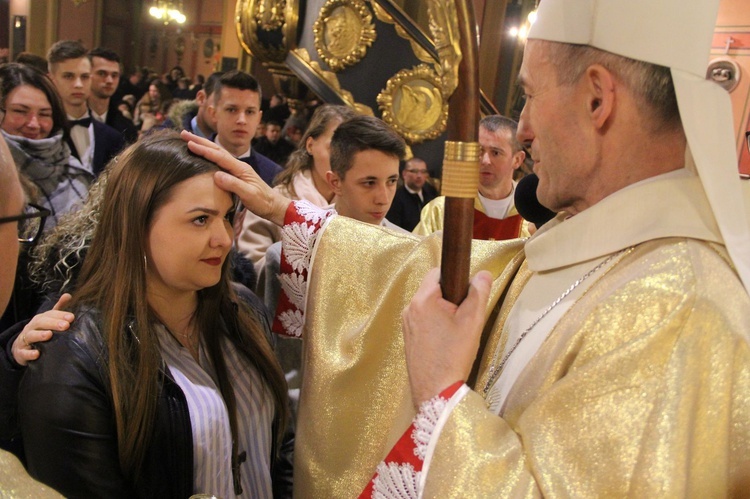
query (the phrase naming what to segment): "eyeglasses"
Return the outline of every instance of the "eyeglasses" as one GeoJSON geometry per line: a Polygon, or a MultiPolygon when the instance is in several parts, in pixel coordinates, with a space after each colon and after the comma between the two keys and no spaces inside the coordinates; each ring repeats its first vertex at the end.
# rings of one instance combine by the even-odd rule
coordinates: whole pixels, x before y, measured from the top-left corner
{"type": "Polygon", "coordinates": [[[33,245],[38,240],[44,226],[46,218],[52,213],[43,207],[33,204],[27,204],[23,214],[9,217],[0,217],[0,224],[14,222],[18,222],[18,242],[24,245],[33,245]]]}
{"type": "Polygon", "coordinates": [[[424,169],[419,170],[413,169],[406,169],[405,171],[412,174],[417,174],[426,175],[429,173],[428,170],[424,169]]]}

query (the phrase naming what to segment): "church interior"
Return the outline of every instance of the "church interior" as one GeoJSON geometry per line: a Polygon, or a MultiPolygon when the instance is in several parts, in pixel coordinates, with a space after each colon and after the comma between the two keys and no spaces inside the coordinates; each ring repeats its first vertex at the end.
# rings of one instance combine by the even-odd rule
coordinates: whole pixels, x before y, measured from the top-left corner
{"type": "MultiPolygon", "coordinates": [[[[88,47],[106,47],[121,55],[124,72],[145,66],[161,75],[180,65],[188,76],[209,75],[212,71],[239,68],[250,72],[259,79],[266,95],[281,93],[293,103],[313,99],[353,106],[361,112],[385,118],[411,145],[413,153],[435,163],[441,161],[448,107],[440,95],[438,47],[431,32],[427,2],[417,0],[25,0],[0,0],[0,23],[8,28],[0,30],[0,61],[10,61],[22,50],[43,56],[54,41],[63,39],[80,40],[88,47]]],[[[540,0],[472,1],[479,40],[479,73],[483,114],[499,113],[517,119],[523,102],[515,81],[523,52],[524,37],[540,0]]],[[[743,0],[721,0],[707,75],[731,93],[740,173],[750,173],[750,159],[745,132],[750,129],[750,5],[743,0]]]]}

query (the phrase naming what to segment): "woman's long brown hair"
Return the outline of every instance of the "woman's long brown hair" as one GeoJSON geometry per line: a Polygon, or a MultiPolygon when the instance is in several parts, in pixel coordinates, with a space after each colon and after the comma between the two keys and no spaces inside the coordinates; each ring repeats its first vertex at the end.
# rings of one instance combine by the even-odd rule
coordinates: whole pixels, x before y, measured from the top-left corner
{"type": "MultiPolygon", "coordinates": [[[[135,484],[152,436],[162,373],[162,362],[155,326],[158,318],[146,301],[146,253],[149,230],[154,213],[169,200],[173,188],[181,182],[197,175],[218,171],[216,165],[189,152],[184,141],[174,132],[160,132],[147,137],[127,149],[112,166],[102,204],[100,220],[80,274],[73,307],[93,307],[101,313],[102,334],[108,351],[111,394],[116,423],[120,467],[135,484]]],[[[246,305],[236,297],[229,279],[228,257],[219,283],[198,292],[198,305],[193,320],[206,342],[209,356],[216,369],[220,388],[232,419],[236,410],[235,399],[220,346],[221,337],[227,337],[257,370],[269,389],[276,407],[276,426],[283,429],[287,414],[287,396],[285,380],[259,321],[246,305]]]]}

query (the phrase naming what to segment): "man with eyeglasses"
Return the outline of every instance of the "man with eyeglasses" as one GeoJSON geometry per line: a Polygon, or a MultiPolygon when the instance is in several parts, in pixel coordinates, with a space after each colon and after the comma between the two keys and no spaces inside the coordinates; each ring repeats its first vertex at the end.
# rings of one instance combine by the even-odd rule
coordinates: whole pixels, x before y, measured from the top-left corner
{"type": "Polygon", "coordinates": [[[46,217],[50,214],[49,210],[25,202],[25,195],[21,186],[16,168],[5,140],[0,135],[0,262],[4,262],[0,267],[0,311],[4,311],[9,301],[13,287],[19,253],[20,244],[32,245],[38,238],[41,233],[46,217]]]}
{"type": "Polygon", "coordinates": [[[403,184],[398,187],[390,209],[386,216],[389,221],[409,231],[413,230],[419,222],[422,208],[438,196],[437,190],[428,182],[429,172],[425,161],[416,157],[407,160],[402,173],[403,184]]]}
{"type": "Polygon", "coordinates": [[[17,172],[4,139],[0,135],[0,261],[4,262],[0,268],[0,310],[4,311],[8,303],[13,287],[19,251],[18,233],[17,224],[18,217],[24,210],[24,194],[19,181],[17,172]]]}
{"type": "MultiPolygon", "coordinates": [[[[11,292],[6,296],[0,293],[0,304],[3,312],[0,316],[0,332],[22,320],[27,319],[35,313],[40,298],[32,288],[25,265],[28,261],[28,252],[20,253],[19,247],[31,248],[42,235],[47,217],[51,216],[51,211],[41,206],[27,202],[28,193],[21,186],[19,175],[7,142],[3,139],[0,145],[0,168],[2,168],[2,190],[0,200],[0,231],[2,231],[2,241],[0,245],[0,260],[2,264],[2,284],[7,280],[11,283],[11,292]],[[16,277],[17,266],[20,271],[16,277]]],[[[31,182],[26,180],[32,190],[31,182]]]]}
{"type": "MultiPolygon", "coordinates": [[[[480,147],[479,185],[474,207],[473,238],[484,240],[503,240],[529,236],[528,223],[519,215],[514,202],[516,183],[513,178],[514,172],[522,165],[526,155],[516,137],[517,123],[511,119],[498,115],[491,115],[480,120],[478,139],[480,147]]],[[[423,208],[420,221],[413,232],[422,235],[428,235],[443,228],[445,198],[440,196],[423,208]]]]}
{"type": "MultiPolygon", "coordinates": [[[[16,168],[5,140],[0,135],[0,263],[0,313],[4,312],[13,290],[21,240],[31,244],[38,237],[45,218],[50,212],[32,207],[25,208],[25,195],[21,186],[16,168]],[[36,232],[24,230],[35,226],[39,228],[36,232]]],[[[21,464],[13,454],[0,449],[0,485],[13,487],[14,492],[19,496],[38,497],[61,497],[50,489],[38,483],[29,477],[21,464]]],[[[4,399],[9,392],[15,394],[16,380],[4,375],[0,378],[0,396],[4,399]]]]}

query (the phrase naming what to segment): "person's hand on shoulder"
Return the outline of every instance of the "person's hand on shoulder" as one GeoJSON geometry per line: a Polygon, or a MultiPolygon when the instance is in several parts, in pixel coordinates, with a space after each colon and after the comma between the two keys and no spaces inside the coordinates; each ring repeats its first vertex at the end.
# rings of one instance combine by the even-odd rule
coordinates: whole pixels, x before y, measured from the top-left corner
{"type": "Polygon", "coordinates": [[[29,362],[39,358],[40,352],[34,347],[34,343],[45,342],[52,338],[54,332],[66,331],[75,318],[74,314],[64,310],[72,298],[70,294],[64,293],[52,309],[34,316],[14,341],[12,348],[13,357],[16,363],[25,367],[29,362]]]}

